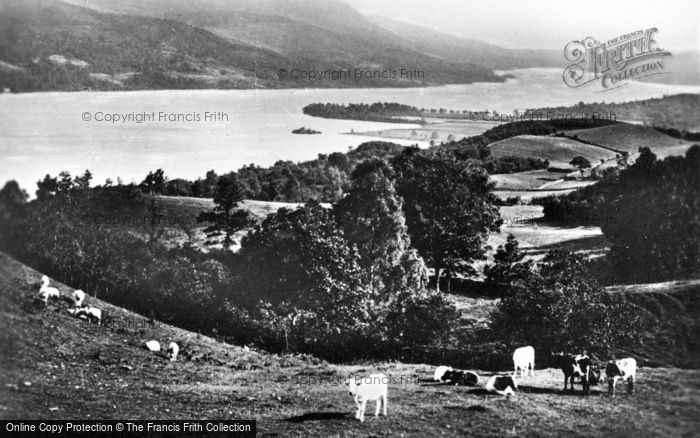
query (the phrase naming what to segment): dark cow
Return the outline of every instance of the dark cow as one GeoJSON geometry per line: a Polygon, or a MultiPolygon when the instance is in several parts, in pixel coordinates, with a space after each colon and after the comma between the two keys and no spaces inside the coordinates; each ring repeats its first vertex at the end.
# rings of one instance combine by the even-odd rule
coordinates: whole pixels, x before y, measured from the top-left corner
{"type": "Polygon", "coordinates": [[[466,386],[470,386],[472,387],[477,385],[479,381],[479,376],[475,373],[470,371],[454,370],[448,370],[443,374],[443,379],[455,385],[466,386]]]}
{"type": "Polygon", "coordinates": [[[496,375],[491,377],[485,386],[485,389],[490,392],[494,392],[506,396],[513,395],[516,390],[518,389],[517,384],[517,378],[513,375],[496,375]]]}
{"type": "Polygon", "coordinates": [[[586,354],[575,355],[562,353],[554,355],[555,360],[565,376],[565,381],[564,390],[567,390],[567,384],[570,380],[571,387],[570,390],[574,391],[574,378],[580,377],[584,394],[590,394],[590,386],[598,384],[600,377],[600,371],[593,369],[592,359],[586,354]]]}

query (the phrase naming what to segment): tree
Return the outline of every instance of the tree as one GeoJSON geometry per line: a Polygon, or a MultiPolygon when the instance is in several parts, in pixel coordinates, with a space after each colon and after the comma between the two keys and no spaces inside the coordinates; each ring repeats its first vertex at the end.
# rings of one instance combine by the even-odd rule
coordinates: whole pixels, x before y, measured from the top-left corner
{"type": "Polygon", "coordinates": [[[612,244],[608,257],[614,267],[614,271],[620,280],[635,282],[648,282],[695,278],[700,272],[700,146],[694,145],[686,153],[685,157],[671,156],[660,162],[648,148],[642,149],[639,157],[633,165],[619,174],[615,184],[611,186],[606,197],[596,205],[599,211],[608,211],[612,220],[603,221],[601,228],[605,236],[612,244]]]}
{"type": "Polygon", "coordinates": [[[521,282],[526,281],[531,274],[532,264],[531,260],[523,261],[525,256],[519,248],[518,242],[512,234],[508,234],[505,245],[499,245],[494,258],[494,264],[485,267],[484,272],[486,276],[486,282],[497,285],[512,287],[521,282]]]}
{"type": "Polygon", "coordinates": [[[250,225],[249,213],[243,209],[234,210],[243,199],[243,189],[235,175],[227,175],[219,178],[214,192],[214,196],[213,200],[215,204],[213,211],[200,213],[197,218],[197,222],[206,222],[210,224],[204,231],[208,238],[207,244],[211,245],[215,245],[219,243],[218,238],[223,236],[223,245],[226,250],[234,243],[233,238],[234,234],[250,225]]]}
{"type": "Polygon", "coordinates": [[[438,287],[442,271],[447,269],[448,281],[454,273],[474,274],[473,261],[483,259],[485,243],[488,233],[499,229],[501,221],[499,212],[486,171],[472,162],[459,161],[451,154],[423,152],[415,148],[409,148],[392,161],[397,174],[397,189],[404,201],[403,209],[412,243],[430,267],[434,268],[438,287]]]}
{"type": "Polygon", "coordinates": [[[533,345],[537,351],[585,351],[608,358],[616,348],[638,341],[645,330],[651,328],[648,313],[628,302],[622,294],[611,294],[602,289],[586,270],[584,257],[556,249],[547,254],[533,275],[529,276],[525,285],[502,299],[493,315],[492,330],[499,333],[509,345],[533,345]]]}
{"type": "Polygon", "coordinates": [[[143,192],[151,195],[158,194],[163,194],[165,187],[166,180],[163,169],[158,169],[154,172],[149,172],[146,177],[139,186],[143,192]]]}
{"type": "Polygon", "coordinates": [[[334,209],[348,241],[357,246],[366,287],[380,295],[382,299],[387,300],[397,292],[397,288],[421,288],[424,282],[424,272],[420,257],[407,255],[410,249],[410,241],[402,208],[402,199],[397,193],[394,184],[394,171],[385,161],[371,160],[358,165],[352,175],[352,185],[346,196],[335,205],[334,209]],[[417,279],[417,284],[405,284],[406,279],[417,279]],[[406,272],[420,273],[415,275],[406,272]],[[397,285],[397,281],[405,283],[397,285]]]}
{"type": "Polygon", "coordinates": [[[87,168],[82,176],[76,176],[74,179],[74,186],[76,189],[83,190],[89,189],[93,177],[91,172],[87,168]]]}
{"type": "Polygon", "coordinates": [[[583,170],[592,166],[590,161],[584,157],[580,156],[576,156],[571,160],[569,164],[578,168],[581,173],[583,173],[583,170]]]}
{"type": "Polygon", "coordinates": [[[47,174],[43,180],[37,181],[37,186],[36,195],[39,200],[43,200],[56,194],[58,190],[58,182],[56,178],[51,176],[47,174]]]}
{"type": "Polygon", "coordinates": [[[271,329],[281,331],[284,335],[286,347],[303,350],[303,345],[317,348],[321,345],[342,347],[342,340],[363,327],[373,318],[372,295],[363,283],[358,254],[347,241],[331,210],[321,207],[317,202],[310,202],[295,210],[283,208],[268,217],[243,239],[239,257],[240,286],[247,306],[257,309],[263,319],[272,325],[271,329]]]}

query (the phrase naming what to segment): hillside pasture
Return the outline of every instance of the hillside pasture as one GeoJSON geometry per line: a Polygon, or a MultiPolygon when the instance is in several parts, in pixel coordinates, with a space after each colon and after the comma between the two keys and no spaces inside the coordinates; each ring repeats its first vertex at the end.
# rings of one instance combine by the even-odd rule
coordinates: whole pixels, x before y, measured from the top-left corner
{"type": "Polygon", "coordinates": [[[634,153],[638,152],[639,148],[648,147],[658,156],[663,157],[670,155],[682,155],[693,144],[664,134],[648,126],[632,124],[615,124],[591,129],[566,131],[566,135],[571,136],[576,136],[582,140],[613,149],[630,153],[634,153]]]}
{"type": "MultiPolygon", "coordinates": [[[[535,376],[521,379],[519,392],[510,399],[475,388],[459,387],[431,382],[434,365],[391,362],[332,365],[309,356],[271,354],[247,348],[225,344],[206,336],[181,330],[142,317],[90,297],[88,302],[105,310],[110,321],[100,326],[70,317],[60,303],[45,308],[32,302],[41,274],[0,253],[0,346],[5,354],[0,356],[0,418],[46,419],[117,418],[146,419],[257,419],[259,436],[410,436],[433,437],[451,435],[507,436],[690,436],[700,429],[700,371],[669,368],[639,368],[635,395],[628,395],[621,386],[615,399],[607,398],[604,386],[594,387],[591,396],[581,396],[579,384],[574,394],[561,391],[563,377],[558,369],[537,369],[535,376]],[[354,403],[341,382],[347,375],[366,375],[377,370],[390,377],[387,417],[373,417],[371,402],[364,424],[354,419],[354,403]],[[180,360],[174,362],[141,346],[148,339],[174,340],[182,345],[180,360]]],[[[57,284],[64,297],[73,291],[68,286],[57,284]]],[[[494,371],[477,371],[483,383],[494,371]]]]}
{"type": "Polygon", "coordinates": [[[581,156],[587,159],[594,165],[600,163],[601,159],[605,161],[616,158],[615,152],[599,147],[583,143],[567,138],[550,136],[520,135],[492,143],[487,147],[491,150],[491,155],[497,158],[511,156],[523,158],[536,158],[550,161],[550,166],[561,168],[570,168],[576,170],[569,164],[574,157],[581,156]]]}

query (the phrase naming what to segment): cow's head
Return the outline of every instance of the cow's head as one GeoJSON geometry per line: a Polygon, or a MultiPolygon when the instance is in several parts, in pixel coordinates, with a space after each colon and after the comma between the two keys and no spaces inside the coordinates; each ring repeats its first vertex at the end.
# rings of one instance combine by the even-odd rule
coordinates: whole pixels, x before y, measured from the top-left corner
{"type": "Polygon", "coordinates": [[[619,377],[623,376],[623,373],[618,364],[616,361],[612,360],[607,365],[605,369],[605,373],[608,378],[611,379],[615,377],[619,377]]]}

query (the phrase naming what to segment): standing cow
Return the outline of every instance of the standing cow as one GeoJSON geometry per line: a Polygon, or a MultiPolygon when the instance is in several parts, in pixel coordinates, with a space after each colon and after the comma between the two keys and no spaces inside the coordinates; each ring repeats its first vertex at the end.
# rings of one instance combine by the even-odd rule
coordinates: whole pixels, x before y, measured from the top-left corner
{"type": "Polygon", "coordinates": [[[528,369],[533,377],[534,375],[535,351],[532,346],[526,346],[518,348],[514,351],[513,357],[514,371],[513,375],[517,377],[519,369],[521,372],[521,376],[527,375],[528,369]]]}
{"type": "Polygon", "coordinates": [[[559,353],[554,355],[554,359],[564,374],[565,378],[564,390],[567,390],[567,384],[570,380],[571,389],[569,390],[574,391],[574,378],[580,377],[584,394],[590,394],[590,385],[597,385],[600,377],[600,372],[593,369],[592,361],[587,354],[574,355],[570,354],[559,353]]]}
{"type": "Polygon", "coordinates": [[[636,373],[637,364],[635,358],[626,358],[624,359],[611,361],[606,365],[605,373],[608,380],[608,395],[612,397],[614,394],[614,390],[617,380],[626,380],[628,383],[628,393],[632,394],[634,391],[634,384],[636,373]]]}

